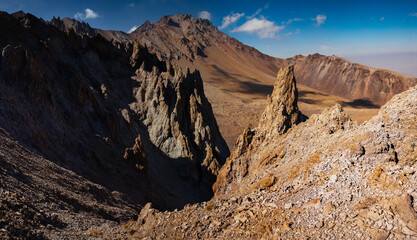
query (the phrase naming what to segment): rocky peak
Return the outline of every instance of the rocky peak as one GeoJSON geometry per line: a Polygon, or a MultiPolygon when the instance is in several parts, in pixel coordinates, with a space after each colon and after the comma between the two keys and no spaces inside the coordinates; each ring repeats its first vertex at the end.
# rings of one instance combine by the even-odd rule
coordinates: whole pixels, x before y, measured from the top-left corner
{"type": "Polygon", "coordinates": [[[53,17],[50,23],[59,29],[63,31],[67,31],[69,29],[73,29],[76,33],[80,35],[85,34],[89,36],[93,36],[96,35],[96,31],[87,23],[83,22],[85,21],[80,22],[74,19],[72,19],[67,17],[61,18],[63,19],[53,17]]]}
{"type": "Polygon", "coordinates": [[[258,128],[265,134],[269,136],[272,134],[276,134],[281,135],[294,125],[298,124],[306,118],[299,110],[297,105],[298,97],[298,92],[296,87],[296,83],[294,75],[294,66],[289,66],[280,70],[277,75],[277,79],[274,84],[274,89],[271,95],[267,99],[268,104],[261,117],[258,128]]]}
{"type": "Polygon", "coordinates": [[[148,19],[147,21],[146,21],[132,32],[135,32],[133,33],[138,32],[144,32],[150,29],[152,25],[148,19]]]}
{"type": "MultiPolygon", "coordinates": [[[[190,162],[184,161],[184,164],[193,169],[197,172],[202,171],[204,176],[201,183],[209,189],[214,182],[216,175],[230,153],[223,138],[216,135],[220,133],[210,105],[204,93],[203,84],[200,74],[197,70],[191,73],[188,69],[185,73],[177,67],[170,66],[165,67],[166,71],[157,74],[155,68],[150,71],[146,70],[145,63],[136,72],[136,77],[140,81],[140,85],[136,90],[138,102],[131,104],[132,109],[139,114],[143,123],[147,126],[149,133],[150,140],[168,156],[174,159],[190,159],[190,162]]],[[[192,169],[187,175],[195,175],[196,181],[200,181],[201,176],[196,176],[192,169]]],[[[137,61],[141,61],[138,57],[134,57],[137,61]]]]}

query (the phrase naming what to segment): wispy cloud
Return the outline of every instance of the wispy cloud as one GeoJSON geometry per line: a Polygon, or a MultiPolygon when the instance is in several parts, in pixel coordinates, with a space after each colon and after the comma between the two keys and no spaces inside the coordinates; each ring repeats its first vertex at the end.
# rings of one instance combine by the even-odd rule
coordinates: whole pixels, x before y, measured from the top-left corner
{"type": "Polygon", "coordinates": [[[258,10],[253,14],[249,16],[247,16],[247,19],[251,19],[255,17],[259,14],[260,14],[263,9],[264,8],[258,8],[260,9],[256,9],[258,10]]]}
{"type": "Polygon", "coordinates": [[[207,11],[200,11],[198,14],[198,16],[199,18],[211,20],[211,13],[207,11]]]}
{"type": "Polygon", "coordinates": [[[324,23],[327,19],[328,18],[324,15],[318,14],[320,15],[318,15],[314,18],[312,18],[312,21],[314,21],[317,23],[314,25],[319,26],[324,23]]]}
{"type": "Polygon", "coordinates": [[[385,17],[382,17],[381,19],[380,17],[380,21],[384,21],[385,17]]]}
{"type": "Polygon", "coordinates": [[[261,18],[254,18],[249,20],[239,27],[236,28],[231,31],[234,32],[240,32],[255,33],[261,38],[274,38],[276,33],[277,33],[285,28],[285,26],[279,26],[263,17],[259,17],[261,18]]]}
{"type": "Polygon", "coordinates": [[[415,13],[411,13],[408,15],[412,16],[417,17],[417,12],[415,13]]]}
{"type": "Polygon", "coordinates": [[[135,3],[133,2],[130,3],[126,6],[133,8],[135,7],[135,3]]]}
{"type": "Polygon", "coordinates": [[[233,12],[228,15],[224,17],[223,16],[222,24],[219,28],[219,29],[223,29],[230,25],[231,24],[237,21],[246,14],[242,13],[233,13],[233,12]]]}
{"type": "Polygon", "coordinates": [[[91,19],[98,18],[99,16],[99,14],[88,8],[84,10],[84,14],[83,12],[77,12],[74,16],[75,19],[80,19],[84,20],[87,19],[91,19]]]}
{"type": "Polygon", "coordinates": [[[128,32],[129,33],[131,33],[136,30],[139,26],[135,26],[137,25],[133,26],[128,32]]]}
{"type": "Polygon", "coordinates": [[[300,18],[292,18],[294,19],[289,19],[289,20],[285,22],[286,21],[282,22],[283,26],[284,24],[287,25],[292,24],[290,23],[295,22],[304,21],[304,19],[300,18]]]}
{"type": "Polygon", "coordinates": [[[268,9],[269,8],[269,4],[265,4],[264,7],[262,7],[258,9],[257,10],[255,13],[249,16],[247,16],[247,19],[251,19],[255,17],[261,13],[264,9],[268,9]]]}

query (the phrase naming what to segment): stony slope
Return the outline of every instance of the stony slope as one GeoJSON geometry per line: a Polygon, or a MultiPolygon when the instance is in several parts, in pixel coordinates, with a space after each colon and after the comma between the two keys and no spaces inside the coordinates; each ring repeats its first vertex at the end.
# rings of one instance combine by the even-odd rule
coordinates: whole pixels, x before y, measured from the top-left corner
{"type": "Polygon", "coordinates": [[[25,148],[11,138],[4,130],[0,128],[0,179],[1,183],[0,190],[0,239],[47,239],[78,238],[90,234],[94,235],[93,227],[103,225],[112,226],[136,217],[138,209],[137,205],[118,192],[113,192],[80,176],[69,170],[65,169],[25,148]]]}
{"type": "MultiPolygon", "coordinates": [[[[108,41],[99,35],[91,37],[78,35],[72,30],[65,32],[29,14],[19,13],[11,15],[0,11],[0,50],[0,127],[14,139],[34,154],[42,156],[41,161],[46,161],[45,166],[60,166],[79,176],[80,181],[87,180],[110,192],[124,196],[137,208],[151,200],[160,209],[180,208],[186,204],[209,199],[213,193],[211,187],[220,168],[229,154],[228,148],[220,133],[209,102],[205,96],[201,77],[198,71],[185,71],[157,58],[137,42],[126,44],[108,41]]],[[[93,201],[104,201],[97,211],[106,207],[108,196],[83,188],[93,201]]],[[[28,165],[18,165],[19,159],[12,156],[7,160],[26,176],[28,165]]],[[[49,175],[60,168],[54,167],[44,173],[49,175]]],[[[31,174],[41,178],[42,170],[31,174]]],[[[23,182],[14,183],[24,190],[23,182]]],[[[9,179],[8,171],[4,170],[4,178],[9,179]]],[[[64,183],[64,191],[72,191],[64,183]]],[[[47,198],[45,204],[55,199],[47,198]]],[[[72,224],[69,228],[77,229],[72,224]]],[[[13,188],[7,190],[13,193],[13,188]]]]}
{"type": "MultiPolygon", "coordinates": [[[[287,131],[283,131],[265,121],[261,122],[257,128],[245,130],[238,140],[231,156],[221,170],[215,186],[215,196],[210,202],[187,206],[182,211],[160,212],[153,209],[149,205],[142,210],[137,222],[132,222],[122,228],[105,230],[108,236],[194,239],[198,238],[213,239],[331,239],[412,239],[417,236],[416,189],[417,185],[416,172],[417,149],[415,145],[417,137],[417,88],[416,87],[395,96],[369,121],[359,126],[346,115],[339,104],[298,124],[289,125],[284,121],[280,126],[288,126],[287,131]]],[[[294,82],[289,74],[279,74],[278,82],[291,84],[274,89],[273,101],[268,105],[283,106],[296,106],[295,89],[290,87],[294,82]],[[292,89],[289,94],[285,89],[292,89]]],[[[271,121],[278,119],[285,119],[286,114],[277,111],[271,121]]],[[[299,115],[299,111],[292,111],[291,116],[299,115]]],[[[280,73],[291,72],[291,67],[280,73]]]]}

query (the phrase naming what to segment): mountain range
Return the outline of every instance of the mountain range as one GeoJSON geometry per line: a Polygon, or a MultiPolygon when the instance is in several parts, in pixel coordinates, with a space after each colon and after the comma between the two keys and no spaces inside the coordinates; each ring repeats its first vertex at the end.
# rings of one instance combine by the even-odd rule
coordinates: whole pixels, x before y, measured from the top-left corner
{"type": "Polygon", "coordinates": [[[53,19],[51,23],[63,30],[73,29],[79,34],[100,34],[110,41],[126,42],[135,41],[148,48],[160,58],[175,63],[183,68],[198,69],[202,76],[207,97],[212,104],[215,116],[218,120],[220,129],[231,149],[237,137],[245,127],[257,125],[258,117],[266,105],[265,99],[272,91],[277,71],[281,68],[290,65],[295,65],[295,71],[301,95],[300,102],[300,108],[308,115],[319,112],[337,103],[342,104],[353,119],[362,122],[376,114],[376,108],[384,104],[394,95],[403,91],[416,84],[417,79],[403,74],[353,63],[339,57],[316,54],[305,56],[298,55],[288,59],[276,58],[262,53],[252,47],[246,45],[220,31],[206,19],[196,19],[190,15],[179,14],[172,16],[165,16],[153,23],[147,21],[130,34],[119,31],[107,31],[91,28],[88,24],[65,18],[61,20],[53,19]]]}

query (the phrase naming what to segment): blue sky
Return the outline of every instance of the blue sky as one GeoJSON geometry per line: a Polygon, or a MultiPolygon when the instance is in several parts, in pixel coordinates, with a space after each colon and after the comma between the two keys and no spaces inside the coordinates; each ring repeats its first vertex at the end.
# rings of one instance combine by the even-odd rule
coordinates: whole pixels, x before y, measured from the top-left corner
{"type": "Polygon", "coordinates": [[[254,46],[261,51],[273,56],[286,58],[298,54],[306,55],[317,52],[328,55],[335,55],[373,66],[386,68],[417,76],[417,0],[401,1],[334,1],[308,1],[304,0],[280,1],[207,1],[175,0],[138,0],[118,1],[100,0],[90,1],[74,0],[70,1],[34,0],[0,0],[0,9],[9,13],[20,10],[31,13],[38,17],[49,20],[54,16],[67,17],[76,17],[87,22],[93,27],[107,29],[129,31],[132,27],[137,26],[148,20],[154,22],[164,15],[182,13],[187,13],[208,18],[224,32],[248,45],[254,46]],[[408,69],[401,69],[401,61],[408,64],[408,69]],[[379,58],[387,58],[385,62],[379,58]]]}

